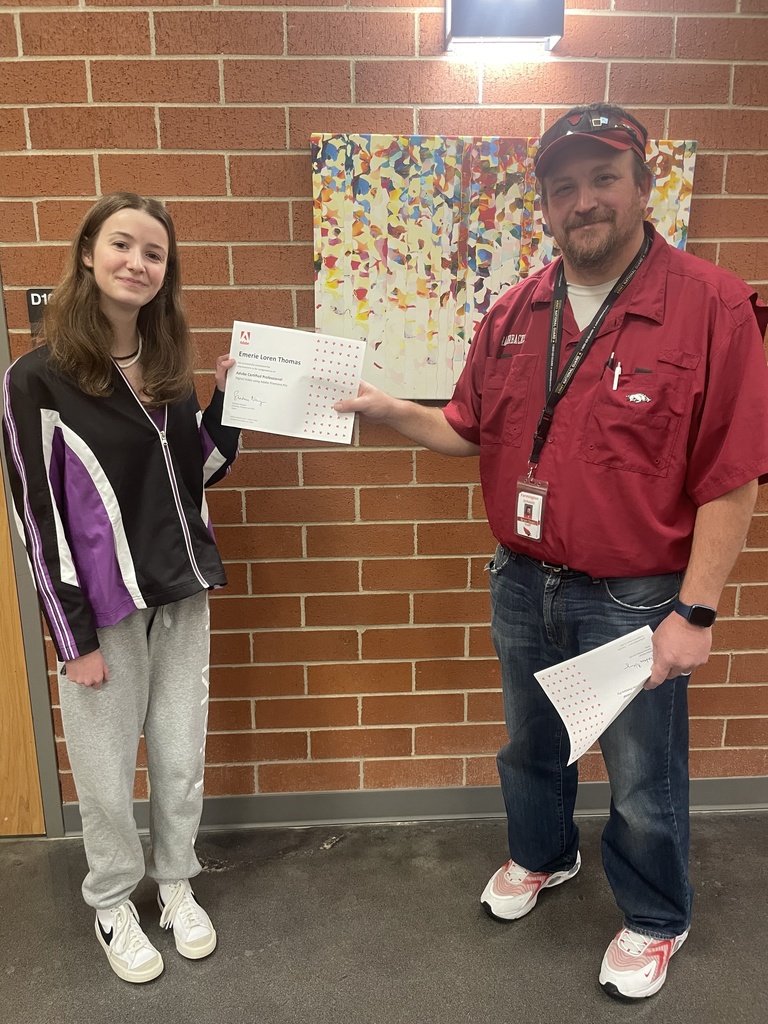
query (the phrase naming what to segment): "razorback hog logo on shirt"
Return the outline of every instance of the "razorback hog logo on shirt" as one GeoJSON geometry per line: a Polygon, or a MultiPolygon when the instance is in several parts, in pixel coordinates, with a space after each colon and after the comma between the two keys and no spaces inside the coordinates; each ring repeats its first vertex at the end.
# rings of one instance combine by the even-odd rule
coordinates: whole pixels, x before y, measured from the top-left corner
{"type": "Polygon", "coordinates": [[[651,401],[651,400],[646,394],[642,393],[632,393],[627,396],[627,401],[634,403],[647,403],[651,401]]]}
{"type": "Polygon", "coordinates": [[[504,337],[502,341],[502,347],[509,345],[523,345],[526,339],[526,334],[522,333],[523,334],[511,334],[504,337]]]}

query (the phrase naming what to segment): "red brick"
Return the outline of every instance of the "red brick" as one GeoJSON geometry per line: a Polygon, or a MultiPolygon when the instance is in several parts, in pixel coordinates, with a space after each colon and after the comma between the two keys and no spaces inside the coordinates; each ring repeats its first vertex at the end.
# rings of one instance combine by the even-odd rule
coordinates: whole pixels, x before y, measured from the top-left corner
{"type": "Polygon", "coordinates": [[[76,803],[78,799],[73,777],[71,773],[59,772],[59,779],[62,803],[76,803]]]}
{"type": "Polygon", "coordinates": [[[690,749],[721,747],[724,728],[724,719],[714,719],[706,718],[694,719],[690,720],[690,749]]]}
{"type": "MultiPolygon", "coordinates": [[[[112,102],[119,96],[125,96],[135,103],[203,103],[218,102],[220,97],[218,62],[214,60],[129,60],[95,61],[91,62],[91,77],[94,102],[112,102]]],[[[189,108],[187,113],[194,114],[189,108]]]]}
{"type": "Polygon", "coordinates": [[[250,635],[246,633],[213,633],[211,635],[211,666],[232,665],[250,661],[250,635]]]}
{"type": "Polygon", "coordinates": [[[355,697],[289,697],[285,699],[267,700],[257,700],[255,704],[256,729],[282,729],[354,726],[358,725],[358,703],[355,697]]]}
{"type": "Polygon", "coordinates": [[[417,110],[417,134],[426,136],[441,135],[481,136],[538,135],[540,116],[538,111],[530,110],[489,109],[470,107],[424,107],[417,110]]]}
{"type": "Polygon", "coordinates": [[[726,654],[712,654],[707,663],[694,670],[692,681],[697,685],[705,685],[719,683],[725,683],[728,679],[728,675],[730,660],[730,656],[726,654]]]}
{"type": "Polygon", "coordinates": [[[155,196],[187,196],[222,195],[226,193],[225,165],[223,156],[132,155],[129,161],[123,155],[100,155],[99,162],[102,190],[106,192],[128,189],[155,196]]]}
{"type": "Polygon", "coordinates": [[[209,706],[208,729],[209,733],[234,731],[250,729],[252,725],[251,716],[251,702],[247,700],[210,700],[209,706]]]}
{"type": "MultiPolygon", "coordinates": [[[[229,285],[229,268],[228,251],[225,246],[195,245],[180,246],[180,260],[183,284],[229,285]]],[[[228,351],[228,343],[222,347],[224,351],[228,351]]]]}
{"type": "MultiPolygon", "coordinates": [[[[692,242],[689,240],[686,246],[686,251],[713,264],[717,264],[717,244],[713,242],[692,242]]],[[[697,187],[694,183],[694,191],[697,187]]]]}
{"type": "MultiPolygon", "coordinates": [[[[614,7],[616,11],[657,11],[661,13],[677,13],[681,12],[702,13],[713,13],[736,10],[736,0],[615,0],[614,7]]],[[[573,6],[587,6],[575,2],[573,6]]]]}
{"type": "MultiPolygon", "coordinates": [[[[84,201],[67,201],[51,200],[37,202],[37,208],[39,232],[41,240],[62,241],[70,241],[75,235],[81,221],[94,202],[84,201]]],[[[79,157],[75,159],[88,159],[79,157]]]]}
{"type": "Polygon", "coordinates": [[[487,521],[487,517],[484,499],[481,487],[478,485],[471,488],[470,501],[470,515],[472,519],[487,521]]]}
{"type": "Polygon", "coordinates": [[[157,149],[157,140],[153,111],[147,107],[51,107],[33,108],[28,111],[32,149],[157,149]]]}
{"type": "Polygon", "coordinates": [[[746,747],[750,746],[761,747],[768,747],[768,718],[745,718],[741,719],[729,719],[727,723],[725,743],[726,747],[746,747]]]}
{"type": "Polygon", "coordinates": [[[313,249],[310,245],[292,243],[285,245],[234,246],[232,252],[234,279],[235,283],[248,284],[312,284],[314,280],[313,249]]]}
{"type": "Polygon", "coordinates": [[[768,579],[768,552],[758,551],[743,551],[738,557],[729,579],[730,583],[755,582],[760,584],[768,579]]]}
{"type": "Polygon", "coordinates": [[[488,623],[490,618],[490,604],[488,594],[484,592],[443,592],[436,593],[418,593],[414,595],[414,623],[427,623],[431,624],[448,623],[488,623]]]}
{"type": "Polygon", "coordinates": [[[230,176],[233,196],[271,197],[286,196],[306,198],[312,196],[312,171],[309,152],[302,154],[259,156],[234,156],[230,158],[230,176]]]}
{"type": "Polygon", "coordinates": [[[270,323],[279,326],[288,326],[292,320],[292,310],[290,292],[270,289],[261,289],[257,291],[249,289],[218,288],[218,289],[195,290],[187,289],[184,295],[184,302],[189,322],[191,327],[222,327],[226,324],[231,324],[234,317],[241,311],[245,311],[257,321],[268,319],[270,323]]]}
{"type": "MultiPolygon", "coordinates": [[[[679,64],[613,63],[611,67],[609,94],[610,102],[629,105],[640,103],[659,103],[659,97],[674,97],[675,104],[697,104],[705,95],[709,104],[729,103],[730,69],[727,65],[705,64],[679,64]]],[[[603,95],[600,90],[593,95],[603,95]]]]}
{"type": "Polygon", "coordinates": [[[299,485],[298,456],[294,453],[260,452],[258,453],[241,453],[233,466],[232,472],[227,479],[229,486],[240,487],[282,487],[299,485]]]}
{"type": "Polygon", "coordinates": [[[417,524],[417,550],[420,555],[457,554],[473,554],[486,552],[491,553],[495,550],[496,544],[486,523],[465,523],[439,524],[417,524]]]}
{"type": "Polygon", "coordinates": [[[419,449],[416,453],[416,482],[421,483],[479,483],[479,459],[475,457],[460,458],[441,455],[437,453],[419,449]]]}
{"type": "MultiPolygon", "coordinates": [[[[766,184],[766,174],[768,174],[768,156],[762,155],[731,154],[728,158],[728,162],[726,174],[726,192],[740,194],[764,194],[768,190],[766,184]]],[[[763,267],[763,276],[765,275],[765,267],[763,267]]]]}
{"type": "Polygon", "coordinates": [[[13,17],[9,14],[0,14],[0,57],[15,57],[18,53],[17,39],[13,17]]]}
{"type": "Polygon", "coordinates": [[[491,658],[495,656],[495,650],[493,646],[489,629],[487,625],[481,626],[470,626],[468,631],[469,633],[469,640],[468,655],[472,658],[491,658]]]}
{"type": "Polygon", "coordinates": [[[307,596],[305,600],[306,625],[311,626],[352,626],[388,624],[408,624],[410,615],[410,602],[407,594],[359,594],[341,595],[307,596]]]}
{"type": "Polygon", "coordinates": [[[755,13],[764,14],[768,13],[768,0],[741,0],[740,12],[745,13],[755,13]]]}
{"type": "Polygon", "coordinates": [[[255,697],[301,695],[304,689],[304,674],[303,667],[299,665],[239,665],[228,667],[216,667],[211,669],[210,690],[212,697],[255,697]]]}
{"type": "Polygon", "coordinates": [[[380,555],[410,555],[414,553],[413,534],[413,527],[406,524],[380,525],[364,525],[357,524],[348,526],[309,526],[306,530],[306,549],[308,557],[362,557],[380,555]]]}
{"type": "Polygon", "coordinates": [[[411,754],[412,750],[411,730],[404,728],[368,728],[316,731],[310,734],[312,757],[319,760],[356,757],[400,757],[411,754]]]}
{"type": "Polygon", "coordinates": [[[125,54],[150,54],[149,18],[145,12],[95,13],[78,11],[70,12],[38,14],[34,13],[20,14],[23,53],[28,56],[62,55],[83,56],[95,56],[125,54]]]}
{"type": "MultiPolygon", "coordinates": [[[[291,228],[293,241],[313,241],[313,216],[312,203],[307,200],[293,200],[291,204],[291,228]]],[[[307,322],[310,329],[314,329],[314,291],[300,293],[311,302],[310,314],[307,322]]]]}
{"type": "Polygon", "coordinates": [[[197,242],[210,241],[239,242],[272,241],[286,241],[289,235],[288,216],[288,205],[283,202],[240,202],[230,200],[218,202],[174,202],[167,204],[174,221],[179,237],[197,242]]]}
{"type": "Polygon", "coordinates": [[[626,17],[618,18],[614,15],[580,15],[574,14],[565,16],[564,36],[554,47],[553,55],[558,56],[612,58],[668,58],[672,56],[673,29],[673,19],[660,17],[626,17]]]}
{"type": "MultiPolygon", "coordinates": [[[[300,329],[315,330],[315,310],[314,291],[295,289],[296,305],[296,327],[300,329]]],[[[294,208],[299,204],[293,203],[294,208]]]]}
{"type": "Polygon", "coordinates": [[[222,593],[235,596],[248,594],[248,563],[230,561],[225,563],[225,569],[227,576],[227,585],[225,589],[222,593]]]}
{"type": "Polygon", "coordinates": [[[476,65],[435,62],[375,62],[360,62],[355,65],[355,97],[362,104],[375,102],[385,95],[388,103],[479,103],[479,73],[476,65]]]}
{"type": "Polygon", "coordinates": [[[764,616],[768,615],[768,584],[763,584],[754,586],[743,586],[740,588],[739,605],[739,616],[764,616]]]}
{"type": "MultiPolygon", "coordinates": [[[[351,101],[350,66],[349,61],[329,60],[278,60],[262,61],[250,59],[246,60],[225,60],[224,65],[224,94],[226,103],[289,103],[316,102],[320,96],[327,105],[351,101]]],[[[326,112],[332,117],[332,108],[326,112]]]]}
{"type": "Polygon", "coordinates": [[[733,103],[738,106],[768,106],[768,82],[764,66],[756,65],[736,65],[734,68],[733,103]]]}
{"type": "Polygon", "coordinates": [[[302,553],[300,529],[296,527],[250,526],[219,526],[216,531],[218,546],[223,558],[244,559],[267,557],[300,558],[302,553]]]}
{"type": "Polygon", "coordinates": [[[224,733],[209,735],[206,746],[206,759],[210,764],[244,763],[265,761],[298,760],[307,758],[307,734],[303,732],[265,732],[261,733],[244,732],[240,733],[224,733]]]}
{"type": "Polygon", "coordinates": [[[347,485],[394,484],[411,482],[412,476],[412,457],[409,451],[378,452],[362,451],[324,451],[307,453],[303,456],[304,474],[304,483],[311,485],[329,485],[336,484],[347,485]]]}
{"type": "Polygon", "coordinates": [[[304,595],[318,592],[325,593],[349,592],[357,589],[358,577],[358,567],[356,562],[350,561],[331,562],[302,559],[287,566],[284,561],[251,563],[252,592],[265,594],[292,593],[304,595]]]}
{"type": "Polygon", "coordinates": [[[283,34],[282,17],[278,12],[186,11],[156,13],[154,17],[156,48],[157,54],[187,54],[196,55],[209,54],[266,55],[283,53],[283,34]]]}
{"type": "Polygon", "coordinates": [[[727,686],[691,686],[689,690],[689,701],[691,714],[695,716],[768,715],[768,685],[739,686],[729,685],[727,686]]]}
{"type": "Polygon", "coordinates": [[[758,487],[758,492],[757,501],[755,507],[755,512],[768,512],[768,484],[758,487]]]}
{"type": "Polygon", "coordinates": [[[768,264],[768,242],[753,242],[733,243],[721,242],[719,264],[737,274],[744,279],[749,280],[759,279],[766,273],[765,269],[768,264]]]}
{"type": "Polygon", "coordinates": [[[718,620],[714,628],[713,649],[718,650],[738,650],[742,651],[761,650],[768,648],[768,618],[763,619],[744,619],[718,620]]]}
{"type": "Polygon", "coordinates": [[[411,758],[400,760],[365,761],[363,767],[363,789],[416,789],[461,786],[463,781],[463,767],[461,759],[453,758],[411,758]]]}
{"type": "Polygon", "coordinates": [[[276,108],[232,108],[200,107],[193,109],[186,107],[172,107],[159,109],[161,146],[164,150],[182,149],[199,150],[284,149],[286,142],[286,124],[284,110],[276,108]]]}
{"type": "Polygon", "coordinates": [[[362,659],[424,658],[428,659],[436,656],[459,657],[464,653],[464,628],[402,627],[390,629],[368,629],[363,632],[362,645],[362,659]]]}
{"type": "Polygon", "coordinates": [[[418,22],[418,53],[419,57],[432,56],[442,57],[445,52],[445,16],[440,13],[422,13],[418,22]]]}
{"type": "MultiPolygon", "coordinates": [[[[0,242],[23,242],[36,240],[33,207],[31,203],[21,202],[1,202],[0,207],[0,242]]],[[[4,269],[6,266],[6,249],[0,255],[4,269]]],[[[6,284],[10,283],[6,279],[6,284]]]]}
{"type": "Polygon", "coordinates": [[[204,782],[204,789],[206,796],[224,796],[254,794],[255,790],[255,772],[252,766],[233,766],[208,766],[205,771],[204,782]]]}
{"type": "MultiPolygon", "coordinates": [[[[366,420],[360,419],[358,423],[358,443],[360,447],[403,448],[416,448],[413,442],[392,428],[366,420]]],[[[448,461],[458,461],[454,459],[450,460],[446,457],[440,457],[448,461]]]]}
{"type": "Polygon", "coordinates": [[[411,485],[406,487],[360,488],[360,515],[362,520],[404,520],[411,521],[465,519],[468,512],[468,489],[464,487],[428,487],[417,485],[411,485]]]}
{"type": "MultiPolygon", "coordinates": [[[[54,284],[59,280],[69,253],[69,246],[10,246],[3,248],[0,257],[2,261],[4,286],[19,286],[28,287],[32,285],[54,284]]],[[[4,208],[0,206],[0,215],[4,208]]]]}
{"type": "Polygon", "coordinates": [[[723,176],[725,159],[722,155],[708,154],[698,154],[696,158],[694,181],[694,195],[709,194],[721,194],[723,190],[723,176]]]}
{"type": "Polygon", "coordinates": [[[11,331],[19,329],[24,331],[26,335],[23,344],[23,351],[28,351],[30,346],[29,335],[29,323],[24,291],[7,288],[4,295],[6,317],[8,326],[11,331]]]}
{"type": "Polygon", "coordinates": [[[737,586],[726,586],[723,591],[720,599],[718,603],[718,613],[721,618],[735,617],[736,609],[737,586]]]}
{"type": "Polygon", "coordinates": [[[731,684],[740,683],[768,683],[768,653],[755,653],[753,654],[736,654],[731,657],[731,668],[729,680],[731,684]]]}
{"type": "Polygon", "coordinates": [[[69,194],[84,195],[93,195],[95,191],[95,177],[92,157],[83,155],[63,156],[12,155],[4,157],[0,163],[0,195],[9,197],[22,196],[44,197],[69,194]]]}
{"type": "Polygon", "coordinates": [[[496,659],[477,660],[460,658],[456,660],[443,660],[421,661],[416,664],[416,690],[462,690],[496,688],[500,686],[500,669],[496,659]]]}
{"type": "Polygon", "coordinates": [[[689,230],[691,236],[698,238],[745,237],[751,238],[765,236],[768,232],[768,200],[708,198],[696,197],[692,203],[689,230]]]}
{"type": "Polygon", "coordinates": [[[763,776],[768,774],[768,750],[729,750],[691,751],[690,762],[690,773],[692,778],[713,778],[747,776],[763,776]]]}
{"type": "Polygon", "coordinates": [[[282,662],[289,654],[292,661],[300,662],[352,661],[358,659],[358,631],[337,629],[317,630],[306,628],[294,631],[276,631],[254,634],[254,657],[263,662],[282,662]]]}
{"type": "Polygon", "coordinates": [[[251,522],[292,523],[332,522],[351,521],[355,519],[355,495],[353,489],[333,488],[302,488],[298,490],[279,490],[252,492],[247,495],[247,520],[251,522]]]}
{"type": "Polygon", "coordinates": [[[301,623],[300,599],[296,597],[266,597],[252,596],[250,597],[221,597],[211,603],[211,627],[215,629],[254,629],[299,627],[301,623]]]}
{"type": "Polygon", "coordinates": [[[354,762],[340,762],[327,764],[279,764],[258,766],[258,780],[259,792],[301,792],[320,791],[324,792],[343,791],[359,789],[359,765],[354,762]]]}
{"type": "Polygon", "coordinates": [[[459,589],[466,585],[468,572],[466,559],[456,558],[412,558],[408,559],[378,559],[364,560],[362,568],[362,586],[364,591],[415,591],[459,589]]]}
{"type": "Polygon", "coordinates": [[[683,18],[678,20],[676,38],[675,57],[685,59],[764,61],[766,56],[765,41],[766,22],[760,18],[683,18]]]}
{"type": "Polygon", "coordinates": [[[470,754],[494,752],[507,742],[506,732],[502,726],[466,724],[468,725],[415,727],[415,754],[470,754]]]}
{"type": "Polygon", "coordinates": [[[413,14],[399,13],[311,13],[287,13],[288,51],[289,55],[330,56],[370,56],[379,55],[410,56],[415,55],[415,20],[413,14]]]}
{"type": "Polygon", "coordinates": [[[307,691],[311,694],[402,692],[411,690],[412,667],[409,662],[399,663],[361,663],[353,665],[311,665],[307,667],[307,691]]]}
{"type": "Polygon", "coordinates": [[[498,723],[504,721],[502,696],[500,691],[485,693],[469,693],[467,700],[467,721],[474,722],[489,722],[498,723]]]}
{"type": "Polygon", "coordinates": [[[409,135],[413,133],[414,116],[412,108],[396,107],[333,106],[329,109],[313,107],[289,107],[290,141],[290,149],[308,148],[311,134],[377,133],[382,134],[409,135]]]}
{"type": "Polygon", "coordinates": [[[479,786],[491,786],[498,787],[499,779],[496,759],[495,757],[475,757],[466,759],[466,786],[470,787],[479,786]]]}
{"type": "Polygon", "coordinates": [[[669,133],[671,138],[697,139],[700,148],[716,150],[751,150],[768,148],[768,111],[696,108],[672,108],[670,112],[669,133]]]}
{"type": "MultiPolygon", "coordinates": [[[[605,91],[606,65],[592,62],[560,61],[495,65],[485,65],[483,73],[483,103],[516,105],[521,104],[551,104],[556,103],[573,105],[593,102],[596,96],[602,97],[605,91]]],[[[611,89],[616,70],[627,65],[613,65],[611,73],[611,89]]],[[[509,134],[518,134],[515,127],[509,134]]],[[[538,135],[538,128],[532,133],[538,135]]]]}
{"type": "Polygon", "coordinates": [[[459,694],[436,694],[432,695],[418,694],[407,695],[363,697],[362,704],[361,724],[367,726],[373,725],[422,724],[462,722],[464,719],[464,697],[459,694]]]}
{"type": "Polygon", "coordinates": [[[88,101],[87,90],[85,61],[36,61],[35,62],[5,63],[3,70],[2,98],[4,103],[30,104],[35,103],[80,103],[88,101]]]}

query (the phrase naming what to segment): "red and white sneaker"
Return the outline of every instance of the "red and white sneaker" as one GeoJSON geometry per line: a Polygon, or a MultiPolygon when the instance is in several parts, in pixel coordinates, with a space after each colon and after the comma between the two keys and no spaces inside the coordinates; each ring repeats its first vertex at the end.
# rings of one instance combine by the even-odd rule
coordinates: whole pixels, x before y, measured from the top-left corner
{"type": "Polygon", "coordinates": [[[535,907],[540,890],[554,887],[573,878],[579,871],[581,864],[580,853],[572,868],[567,871],[551,873],[531,872],[511,860],[499,869],[490,879],[481,897],[481,902],[487,914],[497,920],[506,921],[516,920],[526,915],[535,907]]]}
{"type": "Polygon", "coordinates": [[[665,982],[670,958],[682,945],[688,937],[688,931],[674,938],[659,939],[624,928],[614,938],[608,947],[602,962],[599,978],[600,983],[607,993],[615,998],[630,1000],[648,997],[658,992],[665,982]]]}

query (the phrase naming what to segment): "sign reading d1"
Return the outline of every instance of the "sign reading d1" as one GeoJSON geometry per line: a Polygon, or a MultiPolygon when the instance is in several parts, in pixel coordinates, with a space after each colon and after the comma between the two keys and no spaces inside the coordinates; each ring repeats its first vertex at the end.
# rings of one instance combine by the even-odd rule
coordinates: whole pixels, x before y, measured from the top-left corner
{"type": "Polygon", "coordinates": [[[30,324],[31,334],[35,337],[39,332],[44,310],[53,288],[33,288],[26,291],[28,314],[30,324]]]}

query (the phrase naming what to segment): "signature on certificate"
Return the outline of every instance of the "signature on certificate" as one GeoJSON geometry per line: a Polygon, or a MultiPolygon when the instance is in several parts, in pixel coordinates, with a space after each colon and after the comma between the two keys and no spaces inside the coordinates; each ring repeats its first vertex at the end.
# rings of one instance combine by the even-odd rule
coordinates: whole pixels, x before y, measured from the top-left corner
{"type": "Polygon", "coordinates": [[[263,406],[265,404],[265,400],[260,399],[255,396],[242,393],[241,391],[235,390],[233,396],[234,400],[238,402],[244,402],[253,405],[263,406]]]}

